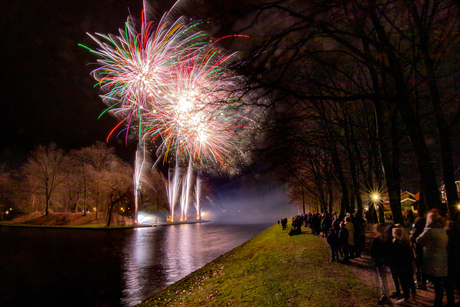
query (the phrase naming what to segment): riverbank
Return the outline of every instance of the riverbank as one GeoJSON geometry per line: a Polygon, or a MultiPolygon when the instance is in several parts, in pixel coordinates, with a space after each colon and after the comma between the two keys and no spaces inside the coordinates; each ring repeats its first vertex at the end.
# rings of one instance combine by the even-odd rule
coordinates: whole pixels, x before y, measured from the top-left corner
{"type": "MultiPolygon", "coordinates": [[[[275,225],[247,242],[210,263],[140,304],[138,307],[157,306],[311,306],[370,306],[379,299],[379,289],[375,283],[369,283],[366,278],[362,278],[359,266],[345,265],[330,261],[329,248],[322,238],[311,235],[309,229],[303,229],[303,234],[295,236],[288,236],[289,230],[282,230],[280,225],[275,225]]],[[[362,270],[368,275],[372,273],[362,270]]]]}
{"type": "MultiPolygon", "coordinates": [[[[279,225],[275,225],[242,245],[227,253],[141,303],[136,307],[165,306],[306,306],[312,307],[343,306],[365,307],[376,306],[380,296],[380,286],[371,259],[367,253],[345,265],[337,262],[330,262],[330,250],[324,238],[311,235],[309,228],[302,228],[302,235],[288,236],[290,225],[283,231],[279,225]]],[[[434,289],[430,284],[427,291],[417,290],[416,303],[408,306],[416,306],[423,307],[432,306],[434,301],[434,289]]],[[[390,291],[394,292],[394,286],[389,275],[388,278],[390,291]]],[[[369,233],[367,247],[371,237],[369,233]]],[[[456,302],[460,300],[456,293],[456,302]]]]}
{"type": "Polygon", "coordinates": [[[103,214],[99,213],[97,217],[95,212],[91,212],[84,215],[80,212],[76,213],[50,213],[48,216],[41,212],[34,212],[34,213],[23,215],[9,221],[0,221],[0,226],[21,227],[35,227],[58,228],[73,228],[96,229],[113,229],[122,228],[145,227],[149,227],[152,225],[145,225],[141,224],[133,225],[132,220],[128,217],[115,214],[112,219],[111,225],[107,228],[107,217],[103,214]]]}

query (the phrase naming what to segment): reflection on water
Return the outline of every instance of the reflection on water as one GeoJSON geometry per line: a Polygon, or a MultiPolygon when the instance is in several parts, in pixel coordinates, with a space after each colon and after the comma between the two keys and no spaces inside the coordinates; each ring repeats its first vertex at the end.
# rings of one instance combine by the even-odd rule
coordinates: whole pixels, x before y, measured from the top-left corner
{"type": "Polygon", "coordinates": [[[134,306],[166,286],[170,285],[268,228],[271,225],[219,225],[207,223],[205,224],[186,224],[163,227],[144,228],[123,230],[84,230],[21,228],[0,227],[0,306],[134,306]]]}

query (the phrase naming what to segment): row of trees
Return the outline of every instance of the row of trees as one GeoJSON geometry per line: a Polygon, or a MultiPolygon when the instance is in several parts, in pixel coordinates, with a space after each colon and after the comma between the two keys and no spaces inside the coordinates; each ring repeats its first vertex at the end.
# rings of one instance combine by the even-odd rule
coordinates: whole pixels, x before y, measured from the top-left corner
{"type": "MultiPolygon", "coordinates": [[[[107,218],[109,224],[115,208],[122,208],[127,213],[133,204],[133,169],[131,165],[121,160],[115,153],[113,148],[109,148],[105,143],[98,142],[92,146],[71,151],[67,153],[55,146],[39,146],[31,152],[28,161],[17,171],[7,171],[4,166],[0,171],[0,182],[2,194],[0,202],[8,207],[13,207],[24,214],[43,210],[47,216],[51,210],[55,212],[83,212],[84,216],[88,211],[96,212],[96,220],[103,213],[107,218]]],[[[157,211],[168,207],[165,191],[165,178],[159,171],[153,171],[148,174],[150,184],[146,185],[143,205],[157,211]]]]}
{"type": "Polygon", "coordinates": [[[264,128],[268,137],[264,149],[280,179],[291,186],[291,199],[299,201],[306,196],[315,201],[324,210],[331,210],[335,199],[340,198],[340,211],[361,213],[363,208],[361,196],[363,192],[387,189],[395,223],[402,222],[400,195],[403,183],[418,181],[412,188],[421,190],[420,213],[426,209],[437,208],[446,213],[447,209],[441,201],[439,187],[445,184],[449,212],[452,218],[458,218],[456,207],[458,196],[455,183],[456,156],[458,145],[460,109],[458,94],[460,40],[459,35],[460,12],[458,4],[449,0],[431,1],[399,0],[395,1],[381,0],[357,1],[333,0],[258,0],[228,7],[226,22],[233,21],[232,25],[224,29],[251,35],[251,40],[244,42],[249,59],[243,68],[249,79],[248,90],[262,92],[266,100],[258,99],[257,103],[266,108],[269,119],[264,128]]]}

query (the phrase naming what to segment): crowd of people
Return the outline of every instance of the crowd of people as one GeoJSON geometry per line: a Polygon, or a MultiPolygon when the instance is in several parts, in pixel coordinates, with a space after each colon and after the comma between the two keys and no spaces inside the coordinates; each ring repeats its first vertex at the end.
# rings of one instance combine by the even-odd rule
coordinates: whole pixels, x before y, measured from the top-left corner
{"type": "Polygon", "coordinates": [[[292,228],[289,234],[292,235],[300,234],[302,225],[311,229],[312,234],[326,238],[331,250],[331,261],[337,261],[343,263],[349,263],[350,259],[359,258],[365,247],[365,237],[366,221],[361,217],[349,214],[343,215],[335,213],[310,213],[298,215],[292,218],[292,228]]]}
{"type": "MultiPolygon", "coordinates": [[[[435,210],[428,213],[425,217],[421,216],[410,220],[405,227],[399,224],[382,225],[378,224],[374,225],[375,236],[372,238],[369,251],[379,279],[381,294],[378,305],[393,305],[393,298],[395,304],[413,306],[416,300],[416,290],[427,291],[427,282],[432,283],[435,292],[434,307],[442,307],[443,296],[445,291],[447,297],[448,307],[455,307],[454,288],[460,286],[460,225],[456,222],[448,221],[435,210]],[[395,291],[389,294],[389,280],[393,282],[395,291]]],[[[290,235],[301,234],[301,226],[309,227],[312,234],[325,238],[330,247],[330,261],[335,261],[343,263],[350,263],[350,259],[359,258],[364,251],[366,239],[366,221],[361,217],[350,214],[342,215],[334,213],[309,213],[296,216],[292,219],[292,227],[290,235]]]]}
{"type": "Polygon", "coordinates": [[[370,251],[380,282],[382,295],[378,304],[391,304],[390,298],[397,298],[396,305],[407,305],[415,303],[416,290],[427,291],[427,281],[432,283],[435,292],[434,307],[442,307],[444,292],[446,293],[448,306],[451,307],[455,306],[454,287],[460,287],[460,229],[458,223],[453,221],[448,222],[434,209],[428,213],[426,217],[421,216],[416,218],[409,229],[397,224],[388,226],[378,225],[374,226],[376,234],[372,241],[370,251]],[[390,295],[388,289],[388,282],[386,276],[386,271],[390,272],[396,291],[390,295]]]}

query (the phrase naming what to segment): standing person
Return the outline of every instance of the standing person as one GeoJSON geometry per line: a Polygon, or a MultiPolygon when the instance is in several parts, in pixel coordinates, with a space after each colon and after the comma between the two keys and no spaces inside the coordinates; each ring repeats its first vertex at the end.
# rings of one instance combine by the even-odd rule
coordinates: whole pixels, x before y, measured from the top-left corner
{"type": "Polygon", "coordinates": [[[329,234],[327,237],[327,243],[329,244],[331,253],[331,260],[329,260],[333,262],[339,260],[338,256],[339,240],[338,236],[336,232],[333,228],[330,228],[329,234]]]}
{"type": "Polygon", "coordinates": [[[360,258],[361,254],[364,250],[365,246],[365,240],[366,224],[366,220],[363,219],[362,215],[356,215],[353,220],[354,230],[355,230],[354,234],[355,246],[355,258],[360,258]]]}
{"type": "Polygon", "coordinates": [[[454,288],[460,289],[460,230],[460,226],[458,222],[450,220],[447,225],[446,230],[448,237],[447,251],[448,259],[448,272],[449,280],[454,288]]]}
{"type": "Polygon", "coordinates": [[[337,234],[340,229],[340,222],[338,214],[335,214],[333,217],[332,226],[333,228],[336,232],[337,234]]]}
{"type": "Polygon", "coordinates": [[[340,248],[342,256],[342,263],[349,263],[349,250],[348,246],[349,238],[349,232],[347,228],[346,229],[345,224],[342,220],[342,222],[340,222],[340,229],[338,235],[339,240],[340,244],[340,248]]]}
{"type": "Polygon", "coordinates": [[[402,226],[392,228],[392,233],[394,238],[393,243],[392,251],[394,254],[394,266],[397,277],[403,290],[404,297],[395,303],[399,305],[409,304],[415,302],[415,293],[413,293],[411,298],[411,293],[412,287],[414,283],[413,276],[413,253],[408,236],[405,230],[402,226]]]}
{"type": "Polygon", "coordinates": [[[426,218],[424,216],[420,216],[415,219],[413,227],[413,231],[410,238],[415,254],[416,274],[417,288],[423,290],[427,290],[426,282],[427,280],[426,275],[423,271],[423,246],[416,243],[416,240],[424,230],[426,222],[426,218]]]}
{"type": "Polygon", "coordinates": [[[447,252],[448,236],[444,227],[444,222],[441,216],[436,211],[430,211],[427,216],[427,220],[425,228],[422,234],[416,239],[416,243],[423,246],[423,271],[427,274],[428,279],[432,281],[434,285],[435,295],[434,307],[442,307],[443,294],[445,289],[447,295],[448,305],[450,307],[455,305],[454,298],[453,289],[448,277],[447,252]]]}
{"type": "Polygon", "coordinates": [[[389,297],[389,291],[387,277],[386,267],[385,263],[386,259],[385,255],[386,253],[384,230],[382,225],[376,224],[374,230],[376,234],[372,240],[370,248],[370,254],[377,272],[378,277],[381,291],[381,296],[378,302],[379,305],[392,304],[391,300],[389,297]]]}
{"type": "Polygon", "coordinates": [[[345,227],[348,231],[348,243],[349,257],[350,259],[354,259],[355,257],[355,242],[354,238],[355,234],[355,229],[350,216],[346,216],[345,219],[345,227]]]}
{"type": "Polygon", "coordinates": [[[332,227],[332,219],[329,213],[325,213],[324,217],[322,221],[324,229],[323,236],[323,237],[327,237],[329,235],[331,227],[332,227]]]}
{"type": "Polygon", "coordinates": [[[392,230],[397,226],[393,225],[389,225],[385,230],[385,239],[386,257],[386,261],[390,269],[391,274],[393,282],[394,282],[395,290],[390,296],[390,298],[399,299],[401,298],[400,284],[396,269],[396,259],[395,254],[392,249],[393,249],[393,234],[392,230]]]}

